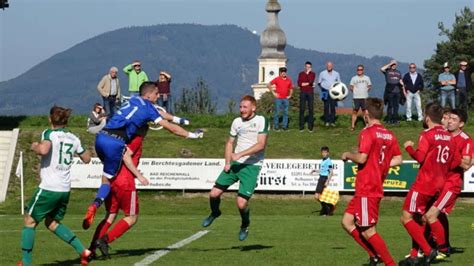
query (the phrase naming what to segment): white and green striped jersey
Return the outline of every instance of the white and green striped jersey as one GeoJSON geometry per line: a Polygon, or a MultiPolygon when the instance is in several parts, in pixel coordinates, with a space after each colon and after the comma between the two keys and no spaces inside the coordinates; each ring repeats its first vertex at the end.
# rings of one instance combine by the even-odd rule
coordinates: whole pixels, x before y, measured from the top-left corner
{"type": "Polygon", "coordinates": [[[62,128],[58,128],[54,129],[48,129],[42,132],[42,140],[51,141],[51,148],[48,154],[42,157],[41,162],[41,168],[40,172],[41,182],[39,186],[42,189],[58,192],[69,192],[71,186],[70,171],[74,153],[75,154],[81,154],[86,151],[81,145],[81,140],[66,129],[62,128]]]}
{"type": "MultiPolygon", "coordinates": [[[[252,119],[248,120],[244,120],[240,117],[236,118],[231,125],[230,136],[237,138],[236,142],[235,153],[237,153],[247,149],[251,147],[257,143],[259,133],[260,134],[268,134],[269,126],[267,119],[263,116],[259,115],[255,115],[252,119]]],[[[264,150],[251,155],[242,157],[238,161],[239,163],[261,165],[263,161],[264,157],[264,150]]]]}

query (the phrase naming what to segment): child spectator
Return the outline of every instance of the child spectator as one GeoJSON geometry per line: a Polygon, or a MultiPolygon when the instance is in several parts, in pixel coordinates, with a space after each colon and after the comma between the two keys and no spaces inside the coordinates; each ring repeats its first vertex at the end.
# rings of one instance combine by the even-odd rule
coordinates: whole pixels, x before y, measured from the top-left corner
{"type": "MultiPolygon", "coordinates": [[[[325,215],[331,212],[332,207],[327,205],[328,204],[319,200],[323,191],[328,185],[331,178],[333,174],[333,164],[329,156],[329,149],[326,145],[321,148],[322,161],[320,165],[319,176],[320,174],[316,188],[314,196],[317,201],[320,201],[322,209],[320,214],[325,215]]],[[[317,170],[312,170],[314,174],[317,170]]]]}
{"type": "Polygon", "coordinates": [[[106,123],[107,115],[102,105],[98,103],[94,103],[93,109],[89,115],[88,120],[87,132],[94,134],[98,133],[105,125],[106,123]]]}

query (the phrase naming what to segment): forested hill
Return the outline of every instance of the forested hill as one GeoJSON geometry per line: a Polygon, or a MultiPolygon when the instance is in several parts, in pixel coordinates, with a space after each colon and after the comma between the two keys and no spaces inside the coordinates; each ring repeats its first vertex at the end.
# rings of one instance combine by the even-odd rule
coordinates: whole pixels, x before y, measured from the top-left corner
{"type": "MultiPolygon", "coordinates": [[[[120,70],[134,59],[141,59],[143,70],[155,81],[160,70],[165,70],[173,74],[172,90],[175,97],[180,95],[182,88],[195,86],[198,77],[202,77],[209,86],[214,99],[218,104],[218,110],[224,111],[229,99],[237,99],[245,93],[251,93],[250,85],[257,81],[258,69],[257,59],[260,53],[259,37],[248,30],[234,25],[209,26],[190,24],[169,24],[163,25],[124,28],[102,34],[82,42],[40,63],[16,78],[0,83],[0,115],[18,115],[45,114],[53,104],[67,106],[73,108],[75,113],[87,113],[93,103],[100,100],[96,87],[98,82],[111,66],[117,66],[120,71],[119,77],[122,85],[122,92],[127,92],[128,79],[120,70]]],[[[349,83],[350,79],[355,73],[356,64],[364,64],[368,75],[372,78],[374,85],[373,96],[382,96],[383,76],[378,69],[384,64],[389,61],[389,57],[380,57],[366,58],[362,56],[317,52],[317,42],[313,50],[301,49],[288,45],[286,51],[288,59],[289,75],[295,80],[305,61],[312,61],[315,71],[319,72],[324,69],[324,63],[328,60],[333,61],[344,82],[349,83]]],[[[400,69],[407,70],[406,64],[401,64],[400,69]]]]}

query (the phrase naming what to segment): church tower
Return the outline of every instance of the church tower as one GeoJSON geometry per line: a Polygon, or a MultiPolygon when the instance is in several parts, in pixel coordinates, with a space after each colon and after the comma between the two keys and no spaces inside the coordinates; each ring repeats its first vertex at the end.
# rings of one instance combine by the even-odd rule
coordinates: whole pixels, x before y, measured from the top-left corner
{"type": "Polygon", "coordinates": [[[254,92],[254,96],[257,100],[260,99],[261,95],[268,91],[267,84],[274,78],[278,76],[278,69],[281,67],[286,67],[287,58],[284,52],[286,44],[286,37],[278,22],[278,14],[281,10],[281,7],[277,0],[269,0],[266,6],[266,11],[268,14],[267,26],[260,38],[260,42],[262,51],[258,59],[259,65],[258,83],[251,86],[254,92]]]}

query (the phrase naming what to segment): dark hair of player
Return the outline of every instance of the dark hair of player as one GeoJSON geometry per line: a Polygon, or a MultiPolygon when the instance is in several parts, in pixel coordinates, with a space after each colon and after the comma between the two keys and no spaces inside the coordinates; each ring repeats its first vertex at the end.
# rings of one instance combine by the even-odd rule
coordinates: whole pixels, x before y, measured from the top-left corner
{"type": "Polygon", "coordinates": [[[327,146],[322,146],[321,148],[321,152],[324,151],[330,152],[329,151],[329,147],[327,146]]]}
{"type": "Polygon", "coordinates": [[[383,114],[384,104],[383,100],[379,98],[370,97],[366,99],[366,108],[368,112],[370,118],[381,120],[383,118],[383,114]]]}
{"type": "Polygon", "coordinates": [[[252,105],[257,106],[257,104],[256,100],[253,96],[249,95],[245,95],[241,98],[241,102],[243,101],[247,101],[251,102],[252,105]]]}
{"type": "Polygon", "coordinates": [[[72,112],[72,109],[65,108],[57,106],[53,106],[50,110],[50,117],[51,123],[55,126],[63,126],[67,125],[68,119],[70,116],[72,112]]]}
{"type": "Polygon", "coordinates": [[[451,113],[451,108],[449,107],[444,107],[443,110],[443,114],[446,114],[451,113]]]}
{"type": "Polygon", "coordinates": [[[466,112],[467,111],[465,111],[461,109],[455,109],[451,111],[450,110],[450,114],[451,114],[455,115],[459,117],[460,121],[466,123],[468,116],[466,112]]]}
{"type": "Polygon", "coordinates": [[[141,96],[143,96],[148,93],[152,91],[157,89],[156,84],[155,82],[146,81],[141,84],[139,89],[140,95],[141,96]]]}
{"type": "Polygon", "coordinates": [[[433,123],[440,124],[442,120],[444,112],[444,109],[439,105],[434,103],[430,103],[426,105],[425,110],[425,116],[429,117],[433,123]]]}

